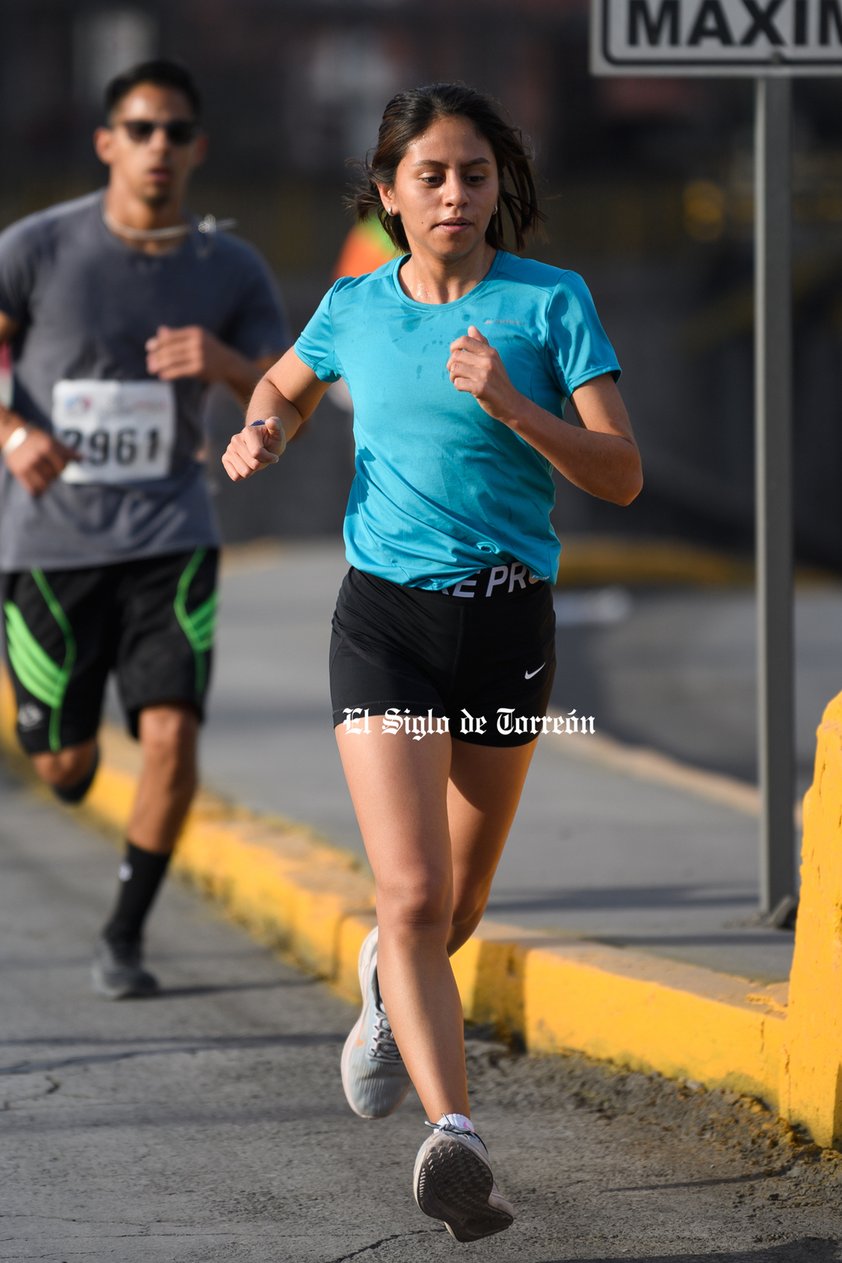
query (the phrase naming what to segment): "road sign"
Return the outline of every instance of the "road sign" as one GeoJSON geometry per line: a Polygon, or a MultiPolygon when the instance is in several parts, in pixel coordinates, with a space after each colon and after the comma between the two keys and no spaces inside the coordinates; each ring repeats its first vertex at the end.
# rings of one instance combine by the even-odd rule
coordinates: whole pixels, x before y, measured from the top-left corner
{"type": "Polygon", "coordinates": [[[645,75],[824,75],[842,73],[842,0],[592,0],[591,65],[594,74],[634,76],[645,75]]]}

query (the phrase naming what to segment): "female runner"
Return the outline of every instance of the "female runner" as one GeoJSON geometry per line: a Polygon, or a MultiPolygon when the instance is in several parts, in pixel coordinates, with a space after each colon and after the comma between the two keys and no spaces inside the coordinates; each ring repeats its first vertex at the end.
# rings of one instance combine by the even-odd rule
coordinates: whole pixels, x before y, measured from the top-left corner
{"type": "Polygon", "coordinates": [[[417,1154],[412,1185],[418,1206],[464,1242],[507,1228],[515,1212],[494,1182],[487,1151],[470,1120],[461,1005],[449,959],[478,926],[514,815],[550,693],[555,661],[552,592],[560,546],[549,521],[554,495],[552,470],[588,493],[625,506],[641,489],[641,463],[617,384],[618,363],[580,276],[506,251],[507,236],[519,251],[540,217],[526,145],[490,99],[462,85],[438,84],[401,93],[389,103],[355,203],[359,219],[376,214],[402,254],[368,275],[337,281],[296,342],[256,386],[243,430],[230,441],[222,463],[235,482],[275,463],[333,382],[344,377],[354,402],[355,470],[344,531],[350,569],[338,594],[330,652],[332,704],[338,749],[375,881],[378,924],[359,955],[363,1008],[342,1052],[342,1081],[351,1109],[366,1119],[390,1114],[413,1083],[433,1129],[417,1154]]]}

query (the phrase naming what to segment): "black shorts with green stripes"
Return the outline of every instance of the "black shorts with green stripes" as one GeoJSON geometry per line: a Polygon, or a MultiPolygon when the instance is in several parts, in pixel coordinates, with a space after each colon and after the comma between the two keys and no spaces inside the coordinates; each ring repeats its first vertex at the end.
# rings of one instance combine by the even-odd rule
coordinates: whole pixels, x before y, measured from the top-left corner
{"type": "Polygon", "coordinates": [[[189,552],[139,559],[86,569],[17,572],[4,576],[4,611],[6,655],[17,701],[17,730],[22,747],[30,754],[56,751],[91,739],[99,729],[107,678],[113,672],[130,731],[137,736],[139,712],[149,706],[173,703],[191,704],[202,719],[210,676],[216,608],[217,549],[199,549],[189,552]]]}

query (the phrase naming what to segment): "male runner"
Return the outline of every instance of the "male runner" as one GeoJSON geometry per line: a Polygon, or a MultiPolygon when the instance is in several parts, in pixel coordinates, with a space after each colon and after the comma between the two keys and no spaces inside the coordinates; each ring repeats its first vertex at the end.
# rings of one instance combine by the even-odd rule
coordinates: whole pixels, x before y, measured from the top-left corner
{"type": "Polygon", "coordinates": [[[39,776],[66,802],[81,802],[95,775],[104,687],[114,671],[131,733],[140,740],[142,761],[115,906],[97,943],[92,975],[96,991],[110,999],[151,994],[158,984],[142,962],[142,930],[194,794],[197,777],[197,738],[209,680],[214,622],[218,535],[201,461],[203,403],[210,384],[223,383],[242,401],[289,340],[278,294],[266,264],[250,246],[187,214],[183,206],[190,175],[206,154],[199,93],[189,73],[176,63],[158,60],[137,66],[111,81],[105,93],[106,122],[94,134],[95,152],[108,169],[107,188],[27,217],[0,233],[0,343],[11,343],[14,391],[9,409],[0,405],[0,545],[7,656],[17,702],[17,733],[39,776]]]}

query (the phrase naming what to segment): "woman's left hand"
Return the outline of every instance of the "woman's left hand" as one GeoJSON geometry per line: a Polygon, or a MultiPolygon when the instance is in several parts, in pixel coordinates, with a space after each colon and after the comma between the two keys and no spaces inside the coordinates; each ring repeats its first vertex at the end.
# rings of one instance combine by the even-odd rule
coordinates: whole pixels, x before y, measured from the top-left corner
{"type": "Polygon", "coordinates": [[[499,354],[475,326],[470,326],[467,334],[458,338],[451,344],[447,370],[453,385],[457,390],[471,394],[482,408],[492,417],[506,423],[517,414],[517,402],[521,397],[512,385],[499,354]]]}

